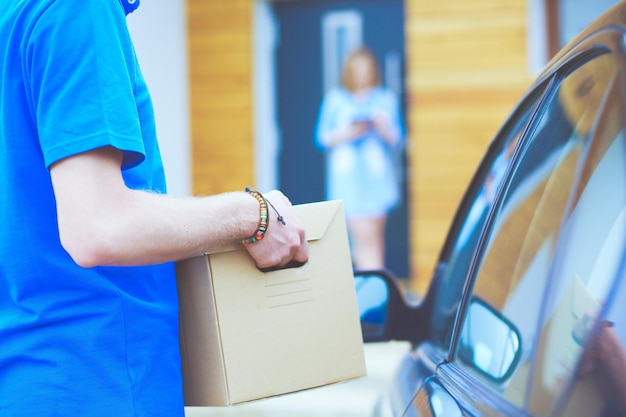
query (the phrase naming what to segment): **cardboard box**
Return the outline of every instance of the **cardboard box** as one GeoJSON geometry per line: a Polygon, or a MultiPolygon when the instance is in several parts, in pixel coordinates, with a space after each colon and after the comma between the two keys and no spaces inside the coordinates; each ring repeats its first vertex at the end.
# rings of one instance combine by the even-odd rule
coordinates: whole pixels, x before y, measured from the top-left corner
{"type": "MultiPolygon", "coordinates": [[[[309,261],[304,266],[263,273],[258,270],[250,257],[239,243],[205,255],[180,261],[176,263],[180,309],[180,338],[183,373],[185,406],[225,406],[297,391],[362,377],[366,374],[361,331],[343,206],[340,201],[328,201],[294,206],[295,213],[305,226],[309,249],[309,261]]],[[[281,227],[278,223],[269,227],[281,227]]]]}

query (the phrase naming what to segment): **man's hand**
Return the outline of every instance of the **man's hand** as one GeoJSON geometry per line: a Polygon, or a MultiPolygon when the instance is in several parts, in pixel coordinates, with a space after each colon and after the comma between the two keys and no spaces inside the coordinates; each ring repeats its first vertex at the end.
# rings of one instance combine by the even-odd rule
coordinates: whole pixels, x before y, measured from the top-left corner
{"type": "Polygon", "coordinates": [[[273,190],[263,195],[268,202],[268,227],[262,240],[258,242],[244,245],[250,255],[254,260],[259,269],[275,269],[283,268],[291,264],[305,264],[308,259],[308,247],[304,227],[294,214],[289,200],[279,191],[273,190]],[[284,224],[279,221],[277,212],[282,216],[284,224]]]}

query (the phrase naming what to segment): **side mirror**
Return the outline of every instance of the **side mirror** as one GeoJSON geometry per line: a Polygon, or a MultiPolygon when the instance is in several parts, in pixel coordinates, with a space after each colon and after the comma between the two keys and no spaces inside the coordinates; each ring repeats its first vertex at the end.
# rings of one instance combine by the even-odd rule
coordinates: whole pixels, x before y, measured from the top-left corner
{"type": "Polygon", "coordinates": [[[424,322],[421,318],[421,306],[409,304],[401,292],[395,279],[388,270],[375,270],[373,271],[354,271],[354,279],[358,306],[364,342],[374,342],[394,340],[406,340],[415,343],[422,339],[426,332],[421,329],[424,322]]]}
{"type": "Polygon", "coordinates": [[[357,295],[359,313],[363,335],[365,341],[371,341],[382,340],[387,332],[389,312],[393,305],[390,301],[390,292],[389,283],[385,280],[383,276],[372,273],[355,275],[354,279],[357,295]]]}
{"type": "Polygon", "coordinates": [[[474,297],[470,303],[461,334],[458,355],[463,362],[495,382],[502,382],[511,376],[521,357],[521,336],[519,331],[512,322],[505,318],[502,314],[480,298],[474,297]]]}

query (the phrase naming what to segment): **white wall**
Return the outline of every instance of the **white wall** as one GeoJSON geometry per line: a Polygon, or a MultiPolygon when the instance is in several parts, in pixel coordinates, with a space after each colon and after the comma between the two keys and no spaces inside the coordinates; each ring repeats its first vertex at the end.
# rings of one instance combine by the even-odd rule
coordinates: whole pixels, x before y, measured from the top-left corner
{"type": "Polygon", "coordinates": [[[544,67],[548,60],[547,37],[546,27],[545,0],[529,0],[527,4],[527,57],[527,65],[529,73],[534,77],[538,75],[544,67]]]}
{"type": "Polygon", "coordinates": [[[191,190],[190,141],[188,90],[185,0],[143,0],[139,8],[127,17],[129,29],[135,45],[136,52],[154,104],[159,143],[167,178],[168,192],[173,195],[189,195],[191,190]]]}
{"type": "Polygon", "coordinates": [[[255,179],[254,184],[257,189],[264,191],[278,188],[278,172],[281,141],[276,108],[276,78],[275,57],[279,39],[278,24],[268,1],[260,0],[255,3],[254,12],[254,30],[253,35],[254,67],[253,82],[254,86],[255,162],[255,179]]]}

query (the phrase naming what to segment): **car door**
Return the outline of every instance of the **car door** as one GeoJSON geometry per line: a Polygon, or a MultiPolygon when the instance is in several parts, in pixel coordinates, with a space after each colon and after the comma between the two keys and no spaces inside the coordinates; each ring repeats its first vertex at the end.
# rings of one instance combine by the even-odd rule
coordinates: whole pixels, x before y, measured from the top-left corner
{"type": "MultiPolygon", "coordinates": [[[[626,227],[622,218],[626,204],[626,145],[623,134],[624,120],[623,32],[609,29],[580,44],[546,78],[549,83],[508,164],[481,228],[468,270],[468,277],[452,328],[450,356],[438,368],[434,380],[457,405],[459,410],[436,416],[471,415],[517,415],[610,416],[619,396],[603,393],[599,383],[589,382],[581,385],[579,372],[585,354],[605,317],[606,302],[620,281],[626,227]]],[[[415,400],[414,410],[422,406],[415,400]]]]}
{"type": "Polygon", "coordinates": [[[453,343],[454,327],[464,291],[470,284],[471,266],[486,223],[515,151],[535,112],[540,103],[549,80],[546,80],[531,91],[518,107],[489,147],[460,205],[441,253],[431,285],[423,303],[424,316],[429,318],[425,328],[415,329],[416,333],[427,335],[424,340],[416,341],[415,351],[401,364],[396,384],[392,392],[398,393],[400,400],[392,407],[394,415],[421,416],[460,416],[461,410],[442,384],[436,370],[448,360],[453,343]]]}

